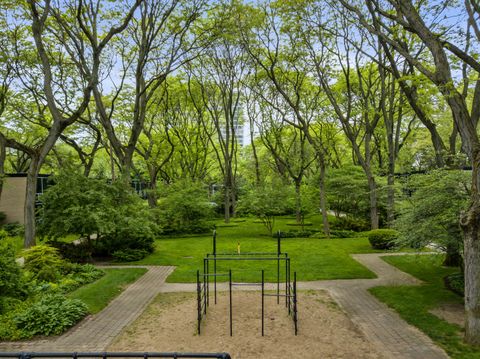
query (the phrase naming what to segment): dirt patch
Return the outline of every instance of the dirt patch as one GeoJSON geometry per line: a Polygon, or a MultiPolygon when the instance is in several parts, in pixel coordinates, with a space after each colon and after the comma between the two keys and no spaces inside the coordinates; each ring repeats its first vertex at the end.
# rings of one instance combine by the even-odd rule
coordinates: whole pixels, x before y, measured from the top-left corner
{"type": "Polygon", "coordinates": [[[311,291],[299,293],[299,336],[294,335],[293,320],[288,315],[284,301],[279,306],[273,296],[265,299],[265,336],[261,337],[261,295],[257,292],[234,292],[233,303],[233,337],[229,336],[228,294],[224,293],[219,294],[217,305],[210,304],[207,316],[201,326],[201,335],[197,335],[196,308],[196,298],[194,293],[168,293],[160,294],[141,316],[115,340],[108,351],[159,351],[204,352],[229,352],[234,358],[383,358],[383,356],[367,341],[326,292],[311,291]]]}
{"type": "Polygon", "coordinates": [[[459,303],[449,303],[428,311],[432,314],[452,324],[456,324],[463,328],[465,323],[465,309],[463,305],[459,303]]]}

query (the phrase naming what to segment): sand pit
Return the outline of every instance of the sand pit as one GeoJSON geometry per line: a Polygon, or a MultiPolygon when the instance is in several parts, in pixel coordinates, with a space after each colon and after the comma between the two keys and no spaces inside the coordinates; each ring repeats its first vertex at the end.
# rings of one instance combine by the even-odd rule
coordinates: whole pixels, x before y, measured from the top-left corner
{"type": "Polygon", "coordinates": [[[196,297],[194,293],[170,293],[160,294],[141,316],[117,338],[107,350],[112,351],[145,351],[214,352],[228,352],[235,358],[384,358],[363,336],[332,300],[326,292],[299,292],[299,336],[294,335],[293,321],[288,315],[284,304],[277,305],[276,298],[270,297],[265,299],[265,336],[261,337],[261,294],[257,292],[247,292],[235,291],[233,298],[233,337],[229,337],[228,293],[220,293],[217,305],[210,304],[207,316],[202,325],[202,333],[199,337],[196,332],[196,297]]]}

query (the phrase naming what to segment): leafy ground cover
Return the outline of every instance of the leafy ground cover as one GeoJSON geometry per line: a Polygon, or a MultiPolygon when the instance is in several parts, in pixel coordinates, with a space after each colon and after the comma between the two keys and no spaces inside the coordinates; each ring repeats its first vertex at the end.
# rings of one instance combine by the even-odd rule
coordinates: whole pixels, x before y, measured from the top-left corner
{"type": "Polygon", "coordinates": [[[396,311],[409,323],[417,327],[424,332],[446,351],[453,358],[463,359],[470,358],[480,358],[480,351],[476,348],[466,345],[462,342],[463,332],[462,327],[447,322],[430,313],[429,311],[442,305],[457,304],[463,303],[463,298],[444,288],[443,277],[459,270],[455,268],[448,268],[441,265],[444,259],[443,255],[422,255],[420,256],[396,256],[382,257],[385,261],[414,276],[426,282],[420,286],[378,287],[370,289],[371,293],[396,311]]]}
{"type": "MultiPolygon", "coordinates": [[[[374,278],[374,274],[350,257],[350,253],[364,253],[375,252],[365,237],[328,239],[320,238],[286,238],[281,241],[282,251],[288,253],[291,259],[291,272],[296,271],[298,280],[304,281],[325,279],[374,278]]],[[[134,263],[153,265],[173,265],[178,267],[173,274],[168,277],[167,282],[194,282],[196,278],[196,271],[203,268],[203,259],[206,253],[212,252],[212,235],[175,237],[170,237],[158,239],[155,244],[155,252],[142,260],[134,263]]],[[[233,221],[228,226],[217,222],[217,253],[236,252],[239,243],[241,252],[276,252],[277,246],[277,240],[268,235],[265,227],[253,218],[242,218],[233,221]]],[[[276,281],[277,261],[217,261],[217,272],[226,272],[231,268],[235,281],[259,282],[261,277],[261,269],[265,269],[266,281],[276,281]]],[[[287,225],[293,221],[293,217],[282,217],[276,219],[275,230],[291,231],[292,227],[287,225]]],[[[320,228],[321,216],[313,216],[307,219],[313,224],[309,228],[320,228]]],[[[280,270],[283,279],[284,271],[280,270]]],[[[285,262],[281,262],[282,269],[285,262]]]]}
{"type": "Polygon", "coordinates": [[[133,282],[141,276],[147,271],[145,268],[123,268],[121,269],[114,268],[110,269],[105,269],[105,275],[98,280],[74,291],[67,296],[73,299],[79,299],[87,305],[89,313],[93,314],[97,313],[107,306],[109,302],[121,293],[127,285],[133,282]]]}

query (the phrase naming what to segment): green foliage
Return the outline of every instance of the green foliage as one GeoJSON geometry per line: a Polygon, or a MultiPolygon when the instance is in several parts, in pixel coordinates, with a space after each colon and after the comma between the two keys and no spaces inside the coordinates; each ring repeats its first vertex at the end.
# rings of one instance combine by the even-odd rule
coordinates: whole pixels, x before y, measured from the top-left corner
{"type": "Polygon", "coordinates": [[[241,199],[238,204],[238,211],[243,214],[250,214],[255,216],[260,219],[268,231],[269,235],[273,235],[273,230],[275,223],[275,216],[277,216],[285,213],[287,200],[287,196],[284,187],[279,184],[281,183],[273,183],[251,188],[241,199]]]}
{"type": "Polygon", "coordinates": [[[436,170],[427,174],[411,176],[405,186],[405,193],[410,194],[403,204],[403,208],[395,226],[401,232],[398,241],[401,245],[419,248],[433,242],[452,255],[461,254],[462,244],[462,234],[458,223],[460,212],[467,207],[470,190],[471,173],[467,171],[445,170],[436,170]]]}
{"type": "Polygon", "coordinates": [[[15,260],[15,251],[13,245],[8,241],[0,240],[0,313],[4,312],[5,306],[1,297],[13,297],[22,292],[22,287],[23,283],[20,268],[15,260]]]}
{"type": "MultiPolygon", "coordinates": [[[[63,173],[55,178],[56,184],[48,189],[43,196],[44,206],[44,212],[40,228],[41,233],[52,238],[57,238],[72,233],[80,234],[83,238],[95,233],[99,236],[94,243],[94,253],[101,255],[112,255],[114,251],[130,248],[151,251],[155,232],[159,228],[154,224],[152,213],[146,205],[125,181],[121,179],[110,184],[104,179],[94,179],[72,173],[63,173]]],[[[79,259],[82,260],[88,257],[88,248],[81,248],[85,251],[79,259]]],[[[71,252],[73,248],[65,248],[66,257],[72,257],[71,252]]]]}
{"type": "Polygon", "coordinates": [[[141,259],[145,257],[149,254],[149,252],[143,249],[129,249],[131,248],[123,250],[118,250],[114,252],[113,253],[113,257],[116,261],[123,262],[127,262],[136,261],[141,259]]]}
{"type": "Polygon", "coordinates": [[[370,228],[370,224],[366,220],[362,218],[358,218],[350,216],[342,216],[336,218],[331,222],[331,226],[333,229],[353,231],[355,232],[368,231],[370,228]]]}
{"type": "Polygon", "coordinates": [[[23,251],[24,263],[24,268],[31,273],[33,279],[37,279],[40,281],[53,282],[57,281],[65,264],[65,262],[60,257],[57,249],[47,245],[38,245],[23,251]]]}
{"type": "Polygon", "coordinates": [[[394,247],[399,234],[396,230],[390,229],[378,229],[368,232],[368,239],[373,249],[390,249],[394,247]]]}
{"type": "Polygon", "coordinates": [[[345,166],[338,169],[331,169],[328,173],[326,180],[326,186],[327,200],[331,209],[336,213],[337,219],[341,213],[351,214],[357,216],[360,214],[367,214],[369,209],[368,184],[365,175],[360,167],[356,166],[345,166]]]}
{"type": "Polygon", "coordinates": [[[158,204],[157,218],[164,233],[206,233],[211,227],[209,222],[213,217],[213,206],[208,197],[208,192],[205,187],[199,183],[190,181],[185,179],[178,181],[173,184],[163,186],[160,190],[161,197],[158,204]]]}
{"type": "Polygon", "coordinates": [[[89,241],[83,241],[79,244],[57,241],[48,241],[47,244],[58,249],[61,257],[71,262],[80,263],[84,263],[88,262],[92,260],[93,246],[89,241]]]}
{"type": "Polygon", "coordinates": [[[31,305],[27,310],[20,314],[16,315],[14,319],[17,326],[22,332],[24,338],[29,338],[38,335],[57,335],[61,333],[78,322],[82,318],[86,315],[88,311],[87,307],[82,301],[74,299],[69,299],[62,295],[58,294],[50,294],[42,297],[31,305]]]}
{"type": "Polygon", "coordinates": [[[8,223],[4,225],[3,226],[3,230],[5,230],[8,234],[8,236],[12,236],[10,237],[17,236],[23,236],[24,232],[24,226],[22,225],[18,222],[11,222],[13,223],[8,223]]]}
{"type": "Polygon", "coordinates": [[[454,273],[446,276],[444,279],[445,285],[448,289],[461,296],[464,296],[465,284],[464,277],[464,273],[458,272],[459,273],[454,273]]]}
{"type": "Polygon", "coordinates": [[[4,221],[6,218],[6,214],[4,212],[0,211],[0,222],[4,221]]]}
{"type": "MultiPolygon", "coordinates": [[[[280,237],[283,238],[308,238],[312,236],[314,234],[319,232],[316,230],[290,230],[288,231],[280,231],[280,237]]],[[[277,238],[277,234],[275,232],[272,236],[272,237],[277,238]]]]}

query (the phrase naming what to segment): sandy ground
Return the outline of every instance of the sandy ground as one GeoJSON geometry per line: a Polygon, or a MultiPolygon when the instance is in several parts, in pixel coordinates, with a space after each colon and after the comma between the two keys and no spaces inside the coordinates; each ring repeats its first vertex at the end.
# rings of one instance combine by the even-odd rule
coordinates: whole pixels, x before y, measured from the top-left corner
{"type": "Polygon", "coordinates": [[[233,293],[233,337],[229,336],[228,294],[220,293],[217,305],[210,304],[207,316],[202,323],[201,336],[196,333],[196,298],[194,293],[167,293],[159,295],[141,316],[115,340],[108,351],[145,351],[214,352],[228,352],[234,358],[384,358],[363,336],[333,301],[326,292],[300,292],[298,309],[299,313],[299,336],[294,335],[293,320],[288,315],[284,302],[278,306],[274,297],[265,298],[265,336],[261,337],[261,296],[259,292],[237,292],[233,293]]]}

